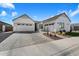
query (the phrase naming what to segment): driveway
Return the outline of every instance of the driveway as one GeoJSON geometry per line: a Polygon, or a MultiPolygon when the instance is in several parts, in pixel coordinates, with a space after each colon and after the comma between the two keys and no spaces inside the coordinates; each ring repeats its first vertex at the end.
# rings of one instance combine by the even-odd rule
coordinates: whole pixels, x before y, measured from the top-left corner
{"type": "Polygon", "coordinates": [[[12,32],[1,32],[0,35],[0,43],[12,34],[12,32]]]}
{"type": "Polygon", "coordinates": [[[0,45],[0,51],[4,51],[13,49],[18,48],[24,47],[27,46],[35,45],[45,43],[53,40],[48,39],[50,40],[44,38],[40,33],[15,33],[13,34],[2,42],[0,45]]]}
{"type": "Polygon", "coordinates": [[[9,56],[46,56],[61,55],[65,55],[63,56],[70,55],[79,55],[79,37],[65,38],[67,39],[58,40],[54,41],[50,39],[45,37],[40,33],[15,33],[13,34],[1,43],[0,44],[0,55],[9,56]]]}

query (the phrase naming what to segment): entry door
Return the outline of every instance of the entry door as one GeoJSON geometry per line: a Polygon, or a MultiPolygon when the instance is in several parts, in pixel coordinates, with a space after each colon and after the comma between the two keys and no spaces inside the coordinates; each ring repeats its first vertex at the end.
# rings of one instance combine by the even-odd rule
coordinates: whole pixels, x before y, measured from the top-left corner
{"type": "Polygon", "coordinates": [[[35,23],[35,31],[39,30],[37,28],[37,23],[35,23]]]}

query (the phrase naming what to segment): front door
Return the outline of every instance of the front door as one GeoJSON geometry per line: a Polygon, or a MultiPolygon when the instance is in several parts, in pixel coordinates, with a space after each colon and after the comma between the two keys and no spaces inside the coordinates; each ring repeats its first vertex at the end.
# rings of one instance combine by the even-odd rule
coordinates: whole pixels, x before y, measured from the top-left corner
{"type": "Polygon", "coordinates": [[[35,31],[39,30],[37,28],[37,23],[35,23],[35,31]]]}

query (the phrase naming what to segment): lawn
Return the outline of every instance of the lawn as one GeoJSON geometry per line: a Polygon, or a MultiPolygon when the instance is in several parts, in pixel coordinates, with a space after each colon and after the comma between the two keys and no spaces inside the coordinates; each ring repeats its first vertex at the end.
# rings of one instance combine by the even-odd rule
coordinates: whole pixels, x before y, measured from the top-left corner
{"type": "Polygon", "coordinates": [[[79,36],[79,32],[67,32],[66,35],[73,36],[79,36]]]}

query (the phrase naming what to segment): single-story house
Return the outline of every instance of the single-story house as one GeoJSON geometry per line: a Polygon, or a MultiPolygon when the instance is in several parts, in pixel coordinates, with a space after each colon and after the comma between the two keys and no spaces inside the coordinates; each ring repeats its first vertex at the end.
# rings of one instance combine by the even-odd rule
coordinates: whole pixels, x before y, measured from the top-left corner
{"type": "Polygon", "coordinates": [[[12,31],[12,25],[9,24],[4,22],[0,21],[0,32],[12,31]]]}
{"type": "Polygon", "coordinates": [[[64,31],[69,32],[70,31],[70,27],[71,21],[68,16],[64,13],[62,13],[60,14],[55,16],[47,19],[43,21],[42,25],[43,23],[43,30],[45,31],[56,32],[66,30],[64,31]]]}
{"type": "Polygon", "coordinates": [[[79,31],[79,23],[73,23],[75,24],[71,24],[71,27],[72,31],[79,31]]]}
{"type": "Polygon", "coordinates": [[[31,19],[28,15],[24,14],[18,17],[13,19],[13,31],[16,32],[34,32],[35,30],[35,23],[32,18],[31,19]]]}

